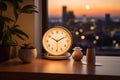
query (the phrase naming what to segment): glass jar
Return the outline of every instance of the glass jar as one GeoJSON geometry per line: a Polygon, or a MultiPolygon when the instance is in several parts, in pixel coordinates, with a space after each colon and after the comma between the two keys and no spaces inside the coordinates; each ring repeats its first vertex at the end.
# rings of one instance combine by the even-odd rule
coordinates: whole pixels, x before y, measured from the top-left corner
{"type": "Polygon", "coordinates": [[[89,65],[95,65],[95,60],[96,62],[95,57],[95,48],[87,48],[86,51],[86,63],[89,65]]]}

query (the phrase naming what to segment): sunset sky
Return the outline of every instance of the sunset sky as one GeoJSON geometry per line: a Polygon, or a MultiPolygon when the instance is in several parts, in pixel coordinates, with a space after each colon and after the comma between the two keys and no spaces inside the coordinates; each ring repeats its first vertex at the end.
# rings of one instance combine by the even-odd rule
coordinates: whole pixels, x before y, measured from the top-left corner
{"type": "Polygon", "coordinates": [[[84,15],[91,16],[103,16],[107,13],[111,14],[111,16],[119,16],[120,18],[120,0],[48,0],[48,10],[49,16],[61,16],[62,14],[62,7],[65,6],[67,7],[67,11],[73,11],[75,15],[76,16],[80,16],[84,15]]]}

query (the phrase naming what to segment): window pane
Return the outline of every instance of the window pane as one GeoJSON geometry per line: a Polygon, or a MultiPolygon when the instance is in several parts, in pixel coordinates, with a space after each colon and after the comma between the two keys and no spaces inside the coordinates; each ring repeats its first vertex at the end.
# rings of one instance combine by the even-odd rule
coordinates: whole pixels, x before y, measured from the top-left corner
{"type": "Polygon", "coordinates": [[[71,33],[73,37],[73,44],[71,49],[76,46],[82,47],[84,52],[88,46],[94,46],[98,51],[101,50],[106,50],[108,51],[113,50],[118,51],[120,48],[120,4],[119,6],[120,0],[109,0],[109,3],[108,0],[48,0],[48,25],[50,29],[50,27],[59,26],[63,26],[67,28],[71,33]]]}

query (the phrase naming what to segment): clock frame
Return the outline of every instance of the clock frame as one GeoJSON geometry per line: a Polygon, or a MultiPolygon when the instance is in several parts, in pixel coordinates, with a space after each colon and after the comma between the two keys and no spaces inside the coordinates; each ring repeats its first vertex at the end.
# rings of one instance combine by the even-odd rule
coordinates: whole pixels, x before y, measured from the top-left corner
{"type": "Polygon", "coordinates": [[[67,54],[69,52],[67,52],[70,48],[72,44],[72,36],[68,29],[65,28],[61,26],[57,26],[53,27],[47,30],[43,36],[43,40],[42,41],[44,49],[48,52],[46,53],[50,53],[48,54],[55,56],[59,56],[67,54]]]}

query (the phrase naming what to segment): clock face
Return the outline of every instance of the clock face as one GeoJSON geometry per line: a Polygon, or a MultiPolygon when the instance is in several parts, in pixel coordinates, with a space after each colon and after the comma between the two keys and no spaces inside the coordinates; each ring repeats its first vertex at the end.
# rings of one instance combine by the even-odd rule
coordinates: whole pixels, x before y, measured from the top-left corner
{"type": "Polygon", "coordinates": [[[54,27],[52,28],[51,28],[44,34],[43,39],[43,46],[46,51],[52,55],[61,55],[65,53],[70,49],[72,42],[72,37],[70,33],[66,28],[60,27],[54,27]]]}

